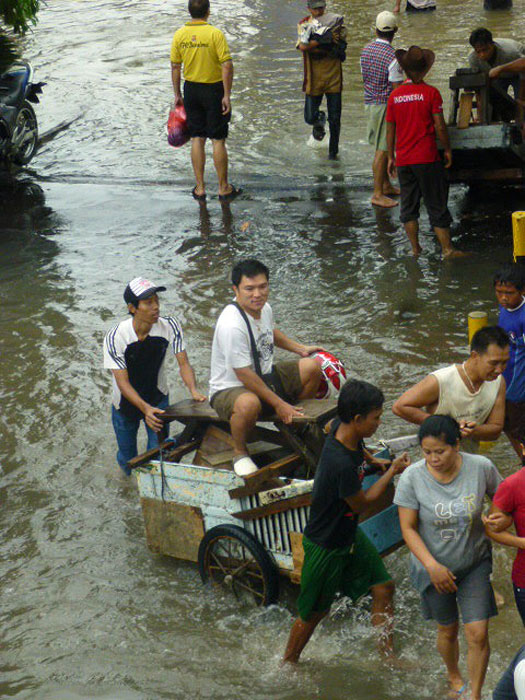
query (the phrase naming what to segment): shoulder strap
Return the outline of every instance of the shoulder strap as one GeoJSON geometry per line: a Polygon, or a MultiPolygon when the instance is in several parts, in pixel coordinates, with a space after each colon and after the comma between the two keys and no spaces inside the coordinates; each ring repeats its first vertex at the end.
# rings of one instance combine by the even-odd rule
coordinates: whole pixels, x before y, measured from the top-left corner
{"type": "Polygon", "coordinates": [[[259,352],[257,348],[251,325],[247,316],[245,312],[235,300],[231,305],[235,306],[244,320],[246,324],[248,330],[255,371],[258,376],[262,376],[262,372],[260,363],[259,352]]]}

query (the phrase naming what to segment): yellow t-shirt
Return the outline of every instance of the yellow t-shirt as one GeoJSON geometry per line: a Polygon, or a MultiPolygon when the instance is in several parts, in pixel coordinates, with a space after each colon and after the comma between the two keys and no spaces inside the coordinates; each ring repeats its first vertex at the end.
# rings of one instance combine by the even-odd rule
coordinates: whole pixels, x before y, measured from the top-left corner
{"type": "Polygon", "coordinates": [[[184,78],[192,82],[205,83],[216,83],[222,80],[221,65],[232,58],[224,35],[221,30],[214,27],[203,20],[194,20],[187,23],[175,32],[172,43],[171,52],[171,62],[175,64],[183,64],[184,78]]]}

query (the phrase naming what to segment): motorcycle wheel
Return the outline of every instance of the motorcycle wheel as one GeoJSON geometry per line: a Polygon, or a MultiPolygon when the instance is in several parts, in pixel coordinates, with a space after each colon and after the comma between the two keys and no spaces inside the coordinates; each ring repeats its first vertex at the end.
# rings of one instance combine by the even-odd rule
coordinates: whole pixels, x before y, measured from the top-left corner
{"type": "Polygon", "coordinates": [[[18,114],[13,132],[12,139],[13,152],[12,159],[16,164],[25,165],[29,163],[35,154],[38,142],[38,128],[36,115],[33,108],[29,102],[25,100],[18,114]]]}

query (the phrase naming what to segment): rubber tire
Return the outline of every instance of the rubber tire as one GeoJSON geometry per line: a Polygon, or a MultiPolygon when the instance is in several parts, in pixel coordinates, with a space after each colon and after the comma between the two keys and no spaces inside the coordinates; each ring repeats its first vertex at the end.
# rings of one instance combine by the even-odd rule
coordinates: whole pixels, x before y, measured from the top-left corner
{"type": "Polygon", "coordinates": [[[20,111],[25,110],[29,111],[32,119],[34,119],[35,127],[34,131],[35,137],[34,145],[32,149],[28,155],[24,156],[17,154],[13,156],[13,162],[19,165],[27,165],[32,159],[37,149],[38,145],[38,125],[36,115],[34,110],[32,106],[28,101],[24,101],[20,111]]]}
{"type": "Polygon", "coordinates": [[[261,543],[248,532],[237,525],[224,524],[212,528],[206,532],[199,546],[198,557],[199,573],[204,584],[208,581],[208,573],[206,569],[206,556],[209,546],[218,539],[224,537],[238,540],[243,546],[247,548],[258,564],[265,582],[265,598],[258,604],[266,606],[277,602],[279,595],[279,576],[277,568],[271,557],[261,543]]]}

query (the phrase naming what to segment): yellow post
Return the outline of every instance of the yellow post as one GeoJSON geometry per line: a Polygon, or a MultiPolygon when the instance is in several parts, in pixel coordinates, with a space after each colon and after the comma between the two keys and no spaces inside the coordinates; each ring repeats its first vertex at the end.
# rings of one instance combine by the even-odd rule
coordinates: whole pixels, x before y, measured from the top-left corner
{"type": "Polygon", "coordinates": [[[484,327],[488,325],[488,316],[486,312],[482,311],[473,311],[468,314],[468,342],[470,346],[473,335],[479,330],[484,327]]]}
{"type": "Polygon", "coordinates": [[[525,261],[525,211],[517,211],[512,214],[513,242],[514,249],[513,253],[515,262],[519,261],[521,262],[525,261]]]}

